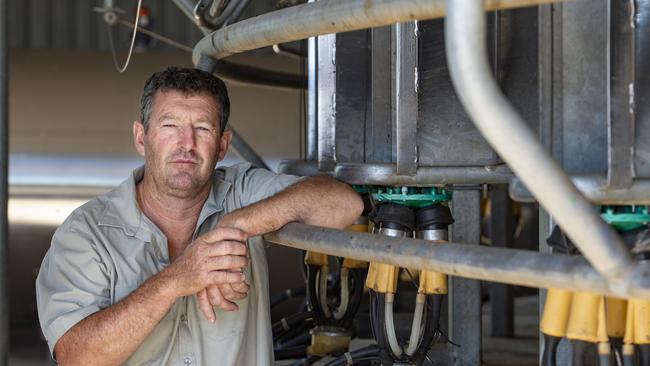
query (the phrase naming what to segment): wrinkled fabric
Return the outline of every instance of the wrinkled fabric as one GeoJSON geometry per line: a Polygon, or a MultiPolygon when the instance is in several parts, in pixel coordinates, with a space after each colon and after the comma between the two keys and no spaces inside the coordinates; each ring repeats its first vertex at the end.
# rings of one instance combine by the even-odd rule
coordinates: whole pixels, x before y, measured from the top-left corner
{"type": "MultiPolygon", "coordinates": [[[[53,237],[51,246],[43,261],[36,281],[37,303],[40,324],[51,352],[62,335],[84,318],[123,299],[150,277],[164,269],[170,263],[165,235],[137,208],[135,186],[143,177],[144,167],[139,167],[130,177],[114,190],[92,200],[75,210],[58,229],[53,237]]],[[[264,245],[260,237],[249,239],[251,265],[245,270],[250,289],[247,298],[236,302],[240,310],[226,313],[216,308],[217,318],[216,323],[209,323],[198,309],[196,295],[180,298],[126,363],[132,365],[272,365],[273,355],[268,286],[268,271],[264,245]]],[[[254,168],[247,162],[230,167],[219,168],[214,172],[211,192],[201,211],[194,234],[195,238],[215,227],[221,217],[227,213],[273,195],[302,179],[295,176],[278,174],[262,169],[254,168]]]]}

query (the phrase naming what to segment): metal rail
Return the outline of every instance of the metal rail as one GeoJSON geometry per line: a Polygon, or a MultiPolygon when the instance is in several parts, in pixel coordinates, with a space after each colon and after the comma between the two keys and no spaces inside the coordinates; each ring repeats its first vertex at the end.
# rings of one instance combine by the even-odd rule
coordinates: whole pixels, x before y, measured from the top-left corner
{"type": "MultiPolygon", "coordinates": [[[[591,202],[595,204],[608,205],[650,205],[650,179],[641,178],[633,179],[627,188],[613,188],[608,185],[608,177],[603,175],[599,176],[581,175],[571,177],[572,182],[581,193],[591,202]]],[[[536,202],[535,198],[528,190],[524,184],[520,179],[515,177],[510,181],[509,192],[512,199],[521,202],[536,202]]]]}
{"type": "Polygon", "coordinates": [[[550,155],[522,118],[505,97],[494,79],[487,57],[485,39],[486,25],[483,2],[474,0],[447,0],[448,14],[445,24],[445,36],[447,56],[451,79],[462,104],[484,137],[522,180],[540,202],[598,271],[609,280],[623,288],[627,283],[633,263],[628,250],[622,240],[613,229],[602,220],[592,206],[577,189],[566,174],[550,155]]]}
{"type": "Polygon", "coordinates": [[[334,170],[330,172],[319,171],[316,163],[312,162],[296,160],[283,160],[278,167],[278,171],[282,173],[306,176],[310,176],[324,173],[349,184],[381,185],[386,186],[425,186],[451,184],[504,184],[509,182],[514,176],[506,165],[485,166],[431,167],[418,167],[414,175],[397,175],[396,164],[382,163],[371,164],[367,163],[337,163],[334,170]]]}
{"type": "MultiPolygon", "coordinates": [[[[210,57],[220,59],[230,55],[276,44],[294,41],[320,35],[370,28],[408,21],[441,18],[445,15],[445,0],[377,0],[370,2],[366,0],[328,0],[299,5],[268,13],[241,21],[218,30],[202,38],[194,48],[193,61],[195,65],[199,64],[201,57],[210,57]]],[[[485,10],[505,9],[558,2],[562,0],[485,0],[485,10]]]]}
{"type": "Polygon", "coordinates": [[[613,286],[584,259],[578,256],[554,255],[529,251],[492,247],[488,248],[475,245],[454,243],[433,245],[425,240],[406,238],[399,238],[317,227],[304,224],[291,223],[279,230],[264,236],[265,240],[290,247],[365,261],[369,260],[414,269],[442,272],[450,275],[510,284],[544,288],[558,288],[576,291],[585,291],[615,296],[634,297],[650,299],[650,263],[644,264],[637,274],[637,281],[634,285],[623,288],[613,286]]]}

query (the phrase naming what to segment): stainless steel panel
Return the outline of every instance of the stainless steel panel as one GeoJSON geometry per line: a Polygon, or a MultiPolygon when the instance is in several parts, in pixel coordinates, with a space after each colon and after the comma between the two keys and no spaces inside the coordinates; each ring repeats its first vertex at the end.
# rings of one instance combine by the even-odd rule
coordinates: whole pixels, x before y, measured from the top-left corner
{"type": "Polygon", "coordinates": [[[634,1],[616,1],[610,1],[609,25],[610,24],[609,46],[610,54],[608,98],[609,102],[608,126],[608,187],[613,188],[622,188],[631,186],[633,175],[633,155],[635,112],[635,15],[635,6],[634,1]]]}
{"type": "Polygon", "coordinates": [[[568,173],[606,173],[607,165],[607,68],[608,64],[607,41],[607,21],[608,5],[607,0],[580,0],[565,3],[562,11],[563,113],[563,164],[568,173]]]}
{"type": "Polygon", "coordinates": [[[636,114],[635,137],[635,151],[634,166],[637,177],[642,177],[646,178],[650,177],[650,130],[650,0],[635,0],[636,10],[636,53],[635,110],[636,114]]]}

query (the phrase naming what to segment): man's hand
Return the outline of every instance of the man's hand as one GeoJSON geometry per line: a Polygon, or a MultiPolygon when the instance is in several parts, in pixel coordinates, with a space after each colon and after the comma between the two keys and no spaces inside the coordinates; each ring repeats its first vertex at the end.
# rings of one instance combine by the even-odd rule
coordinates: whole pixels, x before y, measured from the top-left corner
{"type": "MultiPolygon", "coordinates": [[[[196,293],[208,287],[226,284],[243,282],[245,277],[241,270],[250,263],[247,254],[247,248],[245,244],[246,234],[238,229],[228,228],[218,228],[199,237],[185,249],[181,256],[163,271],[165,277],[169,277],[173,284],[172,288],[177,296],[184,296],[196,293]]],[[[214,313],[211,317],[207,315],[209,321],[214,321],[214,313]]]]}
{"type": "MultiPolygon", "coordinates": [[[[238,310],[238,306],[234,301],[243,299],[248,295],[249,285],[244,281],[228,283],[210,286],[197,293],[198,304],[207,319],[215,319],[216,315],[213,307],[217,307],[223,311],[234,311],[238,310]]],[[[237,222],[235,216],[228,214],[221,218],[217,225],[217,229],[222,228],[232,228],[243,229],[241,222],[237,222]]]]}
{"type": "Polygon", "coordinates": [[[215,306],[224,311],[235,311],[239,309],[237,304],[233,301],[244,299],[248,295],[249,285],[244,281],[224,284],[210,286],[204,289],[197,294],[199,308],[200,308],[206,318],[211,321],[217,317],[214,311],[215,306]]]}

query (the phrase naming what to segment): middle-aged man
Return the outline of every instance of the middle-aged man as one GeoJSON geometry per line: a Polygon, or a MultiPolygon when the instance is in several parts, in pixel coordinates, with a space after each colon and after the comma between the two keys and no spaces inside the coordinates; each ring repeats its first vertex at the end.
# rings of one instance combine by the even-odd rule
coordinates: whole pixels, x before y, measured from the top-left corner
{"type": "Polygon", "coordinates": [[[116,189],[87,203],[73,212],[55,233],[37,279],[38,311],[42,329],[54,357],[62,364],[87,365],[271,365],[273,360],[268,293],[268,273],[264,247],[258,236],[294,221],[329,227],[342,228],[353,222],[363,209],[358,195],[346,185],[325,177],[302,178],[277,174],[245,164],[215,170],[216,163],[224,158],[232,136],[225,128],[229,114],[229,101],[224,83],[210,74],[194,69],[170,68],[155,74],[146,82],[141,105],[141,118],[132,125],[136,150],[145,158],[145,164],[116,189]]]}

